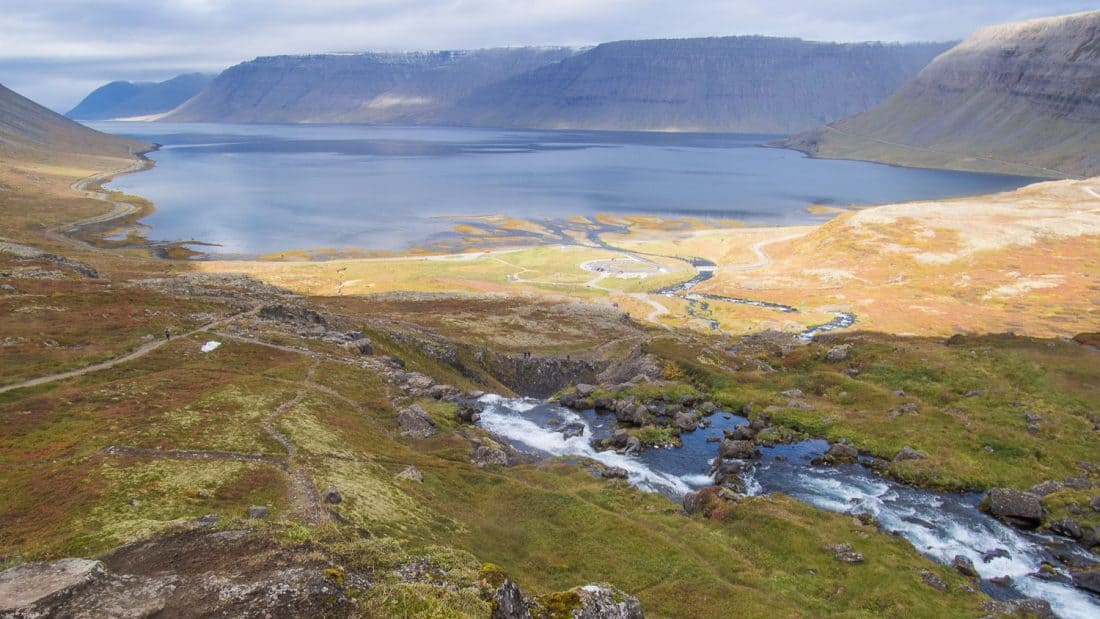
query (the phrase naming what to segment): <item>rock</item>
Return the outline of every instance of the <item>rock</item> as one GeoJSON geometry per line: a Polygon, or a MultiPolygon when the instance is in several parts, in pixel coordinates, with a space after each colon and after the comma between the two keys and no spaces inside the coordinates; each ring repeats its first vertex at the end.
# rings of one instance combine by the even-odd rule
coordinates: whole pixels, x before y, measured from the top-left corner
{"type": "Polygon", "coordinates": [[[477,466],[482,467],[490,465],[503,466],[507,466],[508,462],[508,457],[506,452],[500,448],[485,444],[481,444],[474,448],[471,455],[471,461],[477,466]]]}
{"type": "Polygon", "coordinates": [[[630,437],[629,433],[621,429],[617,429],[608,440],[608,444],[612,447],[618,449],[625,448],[630,437]]]}
{"type": "Polygon", "coordinates": [[[269,513],[268,507],[264,506],[258,506],[254,505],[249,507],[247,511],[248,518],[253,519],[262,519],[267,517],[269,513]]]}
{"type": "Polygon", "coordinates": [[[577,604],[573,607],[570,617],[574,619],[644,619],[641,604],[637,598],[605,584],[588,584],[570,591],[577,597],[577,604]]]}
{"type": "Polygon", "coordinates": [[[34,609],[47,607],[55,600],[87,587],[105,575],[106,571],[103,563],[95,560],[72,558],[68,558],[51,563],[27,563],[0,572],[0,617],[38,617],[40,612],[34,609]]]}
{"type": "Polygon", "coordinates": [[[1085,475],[1077,477],[1066,477],[1063,481],[1066,487],[1078,490],[1086,490],[1092,488],[1092,481],[1085,475]]]}
{"type": "Polygon", "coordinates": [[[427,389],[427,395],[435,400],[448,401],[456,401],[460,395],[460,391],[456,388],[450,385],[440,384],[436,384],[427,389]]]}
{"type": "Polygon", "coordinates": [[[521,591],[517,585],[505,576],[503,583],[493,593],[491,597],[491,604],[492,608],[491,619],[531,619],[531,615],[528,609],[521,591]]]}
{"type": "Polygon", "coordinates": [[[934,589],[944,593],[948,592],[948,586],[945,580],[935,573],[928,570],[921,570],[921,578],[923,582],[934,589]]]}
{"type": "Polygon", "coordinates": [[[718,410],[718,406],[714,402],[710,401],[706,401],[699,406],[699,410],[705,415],[710,415],[718,410]]]}
{"type": "Polygon", "coordinates": [[[839,464],[856,462],[858,458],[858,451],[852,446],[842,443],[834,443],[819,460],[824,463],[831,464],[839,464]]]}
{"type": "Polygon", "coordinates": [[[802,390],[798,389],[792,389],[790,390],[783,391],[779,394],[790,399],[796,399],[803,398],[805,394],[802,390]]]}
{"type": "Polygon", "coordinates": [[[982,554],[982,559],[983,563],[989,563],[995,559],[1002,558],[1010,560],[1011,556],[1006,549],[999,548],[982,554]]]}
{"type": "Polygon", "coordinates": [[[890,411],[889,415],[891,418],[895,418],[906,415],[919,413],[919,406],[915,403],[910,402],[902,404],[898,409],[890,411]]]}
{"type": "Polygon", "coordinates": [[[417,405],[414,405],[401,411],[398,416],[398,423],[401,428],[401,434],[405,436],[409,436],[416,439],[424,439],[434,435],[437,431],[437,426],[435,422],[427,412],[417,405]]]}
{"type": "Polygon", "coordinates": [[[1021,600],[992,600],[982,603],[982,610],[986,612],[1000,616],[1008,616],[1015,617],[1022,616],[1035,617],[1039,619],[1057,619],[1048,602],[1036,599],[1025,599],[1021,600]]]}
{"type": "Polygon", "coordinates": [[[833,553],[834,559],[840,562],[853,564],[864,562],[865,558],[863,554],[855,551],[851,545],[847,543],[831,545],[823,547],[827,551],[833,553]]]}
{"type": "Polygon", "coordinates": [[[719,458],[724,459],[750,459],[760,456],[760,451],[753,442],[746,440],[726,440],[721,441],[719,448],[719,458]]]}
{"type": "Polygon", "coordinates": [[[840,345],[830,348],[826,354],[826,361],[834,363],[846,360],[848,357],[848,350],[850,347],[849,343],[848,344],[840,345]]]}
{"type": "Polygon", "coordinates": [[[1040,499],[1036,496],[1008,488],[995,488],[990,491],[982,505],[985,510],[995,517],[1014,525],[1026,528],[1034,528],[1040,524],[1043,513],[1040,499]]]}
{"type": "Polygon", "coordinates": [[[687,394],[680,397],[679,401],[679,405],[685,408],[692,408],[697,404],[698,400],[696,396],[689,394],[687,394]]]}
{"type": "Polygon", "coordinates": [[[332,504],[338,504],[342,502],[342,496],[335,487],[330,485],[322,494],[322,498],[325,503],[332,504]]]}
{"type": "Polygon", "coordinates": [[[326,326],[327,322],[320,314],[313,310],[307,308],[292,306],[281,304],[275,304],[271,305],[267,305],[261,308],[258,315],[262,318],[281,322],[308,325],[326,326]]]}
{"type": "Polygon", "coordinates": [[[642,447],[641,442],[639,438],[635,436],[629,436],[626,445],[624,449],[624,454],[635,454],[641,451],[642,447]]]}
{"type": "Polygon", "coordinates": [[[360,337],[344,344],[345,349],[363,355],[368,356],[373,354],[373,345],[371,339],[360,337]]]}
{"type": "Polygon", "coordinates": [[[686,513],[690,515],[700,513],[705,506],[706,498],[704,494],[698,491],[690,492],[685,495],[683,501],[683,506],[686,513]]]}
{"type": "Polygon", "coordinates": [[[986,393],[986,389],[973,389],[975,390],[970,390],[965,393],[963,397],[970,398],[981,397],[985,397],[986,393]]]}
{"type": "Polygon", "coordinates": [[[904,446],[895,457],[893,461],[897,462],[913,460],[921,460],[927,457],[924,453],[916,450],[909,446],[904,446]]]}
{"type": "Polygon", "coordinates": [[[1100,496],[1094,496],[1090,501],[1089,505],[1092,510],[1100,512],[1100,496]]]}
{"type": "Polygon", "coordinates": [[[1071,571],[1073,586],[1096,594],[1100,594],[1100,570],[1080,571],[1071,571]]]}
{"type": "Polygon", "coordinates": [[[602,472],[602,477],[609,479],[628,479],[628,470],[618,467],[606,467],[602,472]]]}
{"type": "Polygon", "coordinates": [[[960,555],[956,555],[952,561],[952,566],[962,575],[973,578],[977,578],[979,575],[972,561],[967,557],[960,555]]]}
{"type": "Polygon", "coordinates": [[[1059,491],[1065,488],[1065,485],[1061,482],[1054,480],[1049,480],[1040,483],[1034,486],[1026,492],[1035,496],[1044,497],[1059,491]]]}
{"type": "Polygon", "coordinates": [[[560,431],[565,439],[580,437],[584,434],[586,427],[584,423],[579,421],[575,421],[565,424],[560,430],[560,431]]]}
{"type": "Polygon", "coordinates": [[[576,385],[575,391],[578,396],[582,398],[588,398],[594,394],[597,389],[595,385],[581,383],[576,385]]]}
{"type": "Polygon", "coordinates": [[[1077,540],[1084,538],[1084,531],[1079,522],[1069,518],[1063,518],[1054,521],[1049,524],[1051,531],[1057,534],[1077,540]]]}
{"type": "Polygon", "coordinates": [[[706,438],[706,442],[709,443],[714,443],[718,442],[722,440],[722,437],[718,436],[709,436],[707,437],[706,438]]]}
{"type": "Polygon", "coordinates": [[[411,465],[395,475],[395,479],[418,482],[424,482],[424,476],[418,468],[412,465],[411,465]]]}
{"type": "Polygon", "coordinates": [[[689,432],[696,430],[697,426],[695,419],[690,413],[684,412],[680,412],[675,415],[674,422],[676,427],[682,431],[689,432]]]}
{"type": "Polygon", "coordinates": [[[458,403],[456,410],[456,416],[459,421],[463,423],[475,423],[479,421],[482,408],[478,402],[463,401],[458,403]]]}
{"type": "Polygon", "coordinates": [[[732,440],[753,440],[755,437],[757,432],[749,425],[742,425],[726,431],[724,433],[725,437],[732,440]]]}

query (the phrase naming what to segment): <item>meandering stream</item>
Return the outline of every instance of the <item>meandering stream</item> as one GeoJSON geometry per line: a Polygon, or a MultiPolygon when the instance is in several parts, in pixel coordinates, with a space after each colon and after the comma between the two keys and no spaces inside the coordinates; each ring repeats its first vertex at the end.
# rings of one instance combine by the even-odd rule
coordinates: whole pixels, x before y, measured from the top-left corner
{"type": "MultiPolygon", "coordinates": [[[[911,487],[878,477],[862,465],[814,466],[809,462],[828,448],[826,441],[814,440],[763,449],[763,456],[743,475],[750,494],[780,492],[823,509],[850,514],[871,513],[885,530],[898,532],[926,556],[947,564],[958,554],[971,560],[982,578],[982,589],[997,598],[1032,597],[1047,600],[1059,616],[1069,618],[1100,616],[1100,599],[1072,587],[1064,573],[1049,581],[1037,576],[1043,561],[1059,565],[1067,554],[1087,563],[1096,560],[1075,544],[1006,526],[976,509],[981,495],[941,493],[911,487]],[[989,580],[1004,576],[1012,578],[1008,585],[998,585],[989,580]]],[[[713,484],[709,469],[717,453],[717,444],[706,439],[723,436],[724,430],[748,423],[744,417],[721,412],[710,417],[711,426],[681,435],[682,448],[650,449],[633,456],[594,450],[589,441],[610,436],[617,427],[614,415],[593,412],[577,412],[536,399],[511,399],[490,395],[481,399],[485,406],[480,425],[522,451],[544,456],[582,457],[627,470],[629,482],[644,490],[663,494],[680,501],[687,492],[713,484]],[[571,422],[584,424],[583,435],[567,439],[560,429],[571,422]]]]}

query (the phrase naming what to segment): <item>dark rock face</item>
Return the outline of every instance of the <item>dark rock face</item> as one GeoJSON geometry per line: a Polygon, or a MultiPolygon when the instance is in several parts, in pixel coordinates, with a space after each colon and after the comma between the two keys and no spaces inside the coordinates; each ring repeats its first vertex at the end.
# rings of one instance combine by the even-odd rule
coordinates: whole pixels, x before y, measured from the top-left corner
{"type": "Polygon", "coordinates": [[[65,114],[70,118],[81,120],[100,120],[152,115],[170,111],[197,94],[210,83],[214,76],[195,73],[180,75],[162,82],[135,82],[115,81],[100,87],[90,93],[75,107],[65,114]]]}
{"type": "Polygon", "coordinates": [[[1073,584],[1076,587],[1096,594],[1100,594],[1100,570],[1095,570],[1091,571],[1076,571],[1072,572],[1073,584]]]}
{"type": "Polygon", "coordinates": [[[972,561],[968,558],[961,555],[956,555],[952,561],[952,566],[961,574],[968,577],[975,578],[979,576],[979,575],[972,561]]]}
{"type": "Polygon", "coordinates": [[[790,139],[784,145],[819,156],[864,159],[906,165],[980,170],[1049,176],[1090,176],[1100,173],[1100,92],[1094,79],[1100,74],[1100,11],[985,27],[937,59],[882,104],[860,114],[790,139]]]}
{"type": "Polygon", "coordinates": [[[446,116],[450,122],[488,126],[574,128],[613,130],[681,130],[733,132],[792,133],[863,110],[885,99],[948,46],[940,44],[912,45],[832,44],[766,37],[727,37],[702,39],[623,41],[603,44],[581,54],[481,88],[457,104],[446,116]]]}
{"type": "Polygon", "coordinates": [[[441,113],[477,88],[571,56],[577,51],[570,48],[511,48],[489,50],[260,57],[229,68],[214,79],[207,88],[166,117],[172,121],[257,122],[430,123],[439,122],[441,113]]]}
{"type": "Polygon", "coordinates": [[[286,56],[260,58],[231,67],[167,117],[167,121],[389,123],[631,130],[684,130],[791,134],[868,109],[886,98],[948,47],[944,44],[836,44],[767,37],[728,37],[724,38],[611,42],[586,50],[563,48],[524,48],[416,53],[286,56]]]}
{"type": "Polygon", "coordinates": [[[329,486],[322,494],[322,499],[325,503],[332,504],[338,504],[342,502],[342,496],[334,486],[329,486]]]}
{"type": "Polygon", "coordinates": [[[287,305],[283,304],[273,304],[262,307],[259,312],[259,316],[266,319],[281,322],[302,325],[326,326],[327,322],[320,314],[313,310],[307,308],[287,305]]]}
{"type": "Polygon", "coordinates": [[[572,611],[572,619],[644,619],[641,604],[637,598],[604,584],[590,584],[571,590],[577,597],[577,605],[572,611]]]}
{"type": "Polygon", "coordinates": [[[996,488],[990,491],[983,506],[989,513],[995,517],[1020,527],[1033,528],[1040,524],[1043,512],[1039,497],[1012,489],[996,488]]]}
{"type": "Polygon", "coordinates": [[[531,614],[526,605],[522,592],[516,584],[506,577],[502,584],[491,596],[492,613],[491,619],[531,619],[531,614]]]}

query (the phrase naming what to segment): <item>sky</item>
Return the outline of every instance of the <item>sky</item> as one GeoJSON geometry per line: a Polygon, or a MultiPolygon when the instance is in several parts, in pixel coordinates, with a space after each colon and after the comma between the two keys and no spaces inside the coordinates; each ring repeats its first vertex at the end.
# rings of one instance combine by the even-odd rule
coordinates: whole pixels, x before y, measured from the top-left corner
{"type": "Polygon", "coordinates": [[[609,0],[0,0],[0,83],[58,111],[67,111],[94,88],[113,80],[158,81],[186,72],[216,72],[256,56],[332,52],[437,50],[532,45],[589,45],[612,40],[740,35],[790,36],[823,41],[947,41],[960,39],[984,25],[1098,9],[1095,0],[609,0]]]}

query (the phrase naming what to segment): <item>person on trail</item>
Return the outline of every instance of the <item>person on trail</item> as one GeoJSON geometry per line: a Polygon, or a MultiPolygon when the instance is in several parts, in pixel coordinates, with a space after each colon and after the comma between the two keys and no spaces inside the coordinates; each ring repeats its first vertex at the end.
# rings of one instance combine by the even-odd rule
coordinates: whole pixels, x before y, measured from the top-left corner
{"type": "Polygon", "coordinates": [[[167,327],[166,326],[164,333],[166,341],[170,339],[170,329],[167,327]]]}

